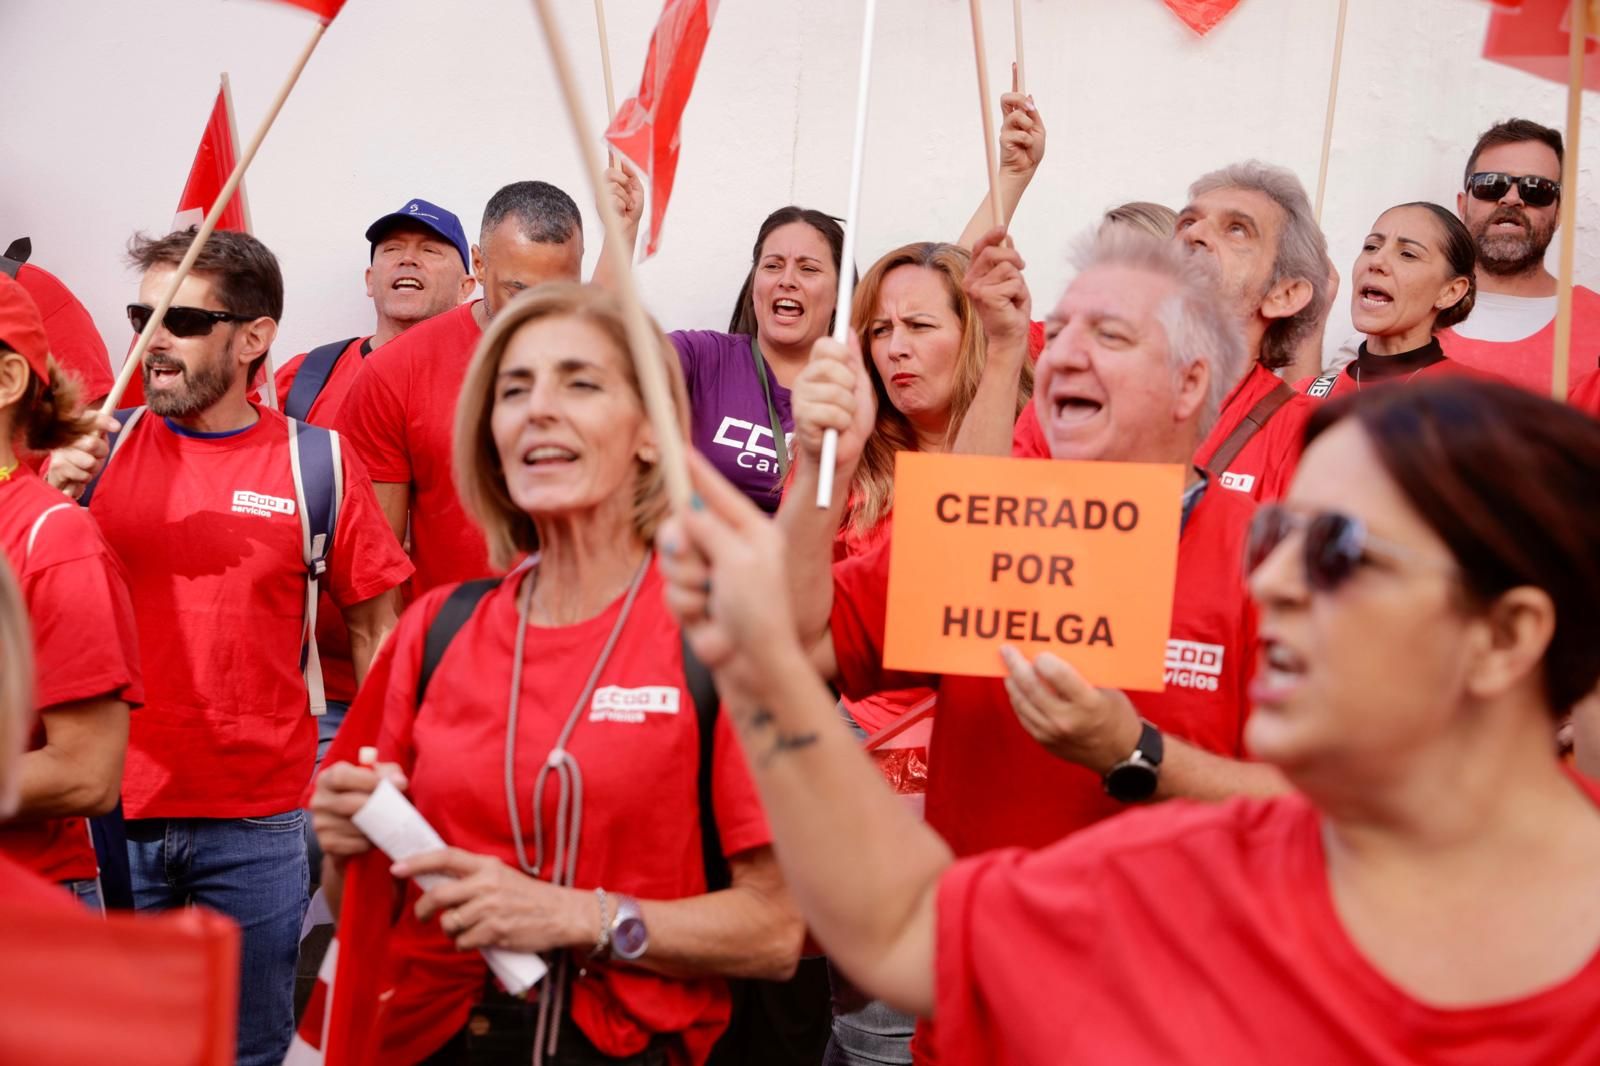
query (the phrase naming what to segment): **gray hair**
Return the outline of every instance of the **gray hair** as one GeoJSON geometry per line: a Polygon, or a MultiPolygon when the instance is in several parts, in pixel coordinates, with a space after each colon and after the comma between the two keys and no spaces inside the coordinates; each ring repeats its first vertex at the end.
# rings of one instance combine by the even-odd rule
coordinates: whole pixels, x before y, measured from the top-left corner
{"type": "Polygon", "coordinates": [[[1218,292],[1214,269],[1208,258],[1190,255],[1177,244],[1122,226],[1105,227],[1079,249],[1073,260],[1081,273],[1098,268],[1124,268],[1142,271],[1168,281],[1174,290],[1157,308],[1156,317],[1167,337],[1171,370],[1175,378],[1197,362],[1205,362],[1210,371],[1208,388],[1199,416],[1199,431],[1203,437],[1215,423],[1223,402],[1247,369],[1248,355],[1240,327],[1218,292]]]}
{"type": "Polygon", "coordinates": [[[506,185],[492,196],[484,210],[480,232],[480,243],[508,218],[516,218],[522,235],[528,240],[539,243],[562,244],[582,234],[582,219],[577,205],[568,194],[551,184],[540,181],[522,181],[506,185]]]}
{"type": "Polygon", "coordinates": [[[1272,320],[1263,337],[1259,361],[1271,370],[1287,366],[1294,362],[1297,346],[1316,329],[1332,297],[1329,280],[1330,266],[1325,236],[1316,221],[1310,201],[1300,180],[1288,169],[1251,159],[1203,175],[1189,189],[1190,200],[1220,189],[1235,188],[1258,192],[1275,202],[1284,211],[1285,219],[1268,288],[1286,280],[1305,280],[1311,287],[1312,295],[1306,306],[1290,317],[1272,320]]]}

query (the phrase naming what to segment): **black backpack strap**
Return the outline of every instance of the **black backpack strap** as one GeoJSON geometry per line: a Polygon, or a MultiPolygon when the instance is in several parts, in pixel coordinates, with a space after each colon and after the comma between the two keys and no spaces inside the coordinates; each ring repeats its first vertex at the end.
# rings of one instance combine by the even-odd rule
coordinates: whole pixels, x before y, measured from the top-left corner
{"type": "Polygon", "coordinates": [[[283,413],[290,418],[305,421],[311,408],[328,381],[335,366],[342,355],[357,338],[349,338],[342,341],[322,345],[308,352],[297,373],[288,395],[282,402],[283,413]]]}
{"type": "Polygon", "coordinates": [[[146,410],[143,406],[117,409],[113,414],[121,428],[108,436],[108,455],[99,472],[88,483],[78,498],[78,505],[87,508],[90,504],[98,481],[104,476],[105,472],[123,440],[129,435],[146,410]]]}
{"type": "Polygon", "coordinates": [[[693,654],[686,637],[681,640],[685,679],[695,707],[699,738],[699,755],[697,773],[697,789],[701,834],[703,868],[708,892],[724,889],[731,885],[731,873],[723,850],[715,814],[713,777],[717,718],[719,714],[720,702],[710,670],[693,654]]]}
{"type": "Polygon", "coordinates": [[[27,237],[21,237],[14,240],[0,256],[0,273],[4,273],[14,279],[22,266],[27,262],[31,255],[32,250],[31,239],[27,237]]]}
{"type": "Polygon", "coordinates": [[[451,591],[430,623],[426,632],[421,666],[418,674],[415,705],[420,710],[433,675],[453,639],[476,609],[480,601],[501,582],[502,578],[493,577],[464,582],[451,591]]]}

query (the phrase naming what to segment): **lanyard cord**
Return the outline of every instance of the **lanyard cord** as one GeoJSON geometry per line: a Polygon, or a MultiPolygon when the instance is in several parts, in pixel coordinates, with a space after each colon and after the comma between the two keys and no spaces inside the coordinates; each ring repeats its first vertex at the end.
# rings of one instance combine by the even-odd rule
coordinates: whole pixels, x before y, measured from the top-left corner
{"type": "Polygon", "coordinates": [[[756,338],[752,335],[750,339],[753,359],[768,411],[770,426],[774,441],[774,448],[779,464],[779,484],[787,483],[788,460],[786,436],[777,412],[774,398],[768,377],[766,363],[760,351],[756,338]]]}
{"type": "MultiPolygon", "coordinates": [[[[519,611],[519,624],[515,637],[508,703],[505,766],[506,800],[516,858],[523,872],[539,878],[545,860],[542,821],[543,796],[549,773],[556,773],[560,787],[555,834],[555,854],[550,867],[550,884],[570,888],[574,882],[582,817],[582,776],[580,766],[566,747],[607,663],[616,646],[654,555],[648,549],[629,587],[617,619],[583,689],[566,720],[555,744],[540,768],[533,790],[535,853],[532,865],[527,861],[515,788],[515,754],[526,636],[531,623],[532,600],[538,573],[533,570],[519,611]]],[[[567,954],[562,952],[557,962],[553,994],[541,995],[535,1037],[534,1064],[541,1063],[545,1054],[554,1055],[566,982],[567,954]],[[547,1030],[550,1048],[544,1047],[547,1030]]]]}

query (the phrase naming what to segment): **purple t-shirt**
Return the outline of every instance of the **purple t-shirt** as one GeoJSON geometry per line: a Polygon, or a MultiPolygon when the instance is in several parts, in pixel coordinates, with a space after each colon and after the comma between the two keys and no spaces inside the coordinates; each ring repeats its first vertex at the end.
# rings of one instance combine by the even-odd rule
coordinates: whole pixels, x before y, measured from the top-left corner
{"type": "MultiPolygon", "coordinates": [[[[764,511],[775,512],[780,499],[781,476],[768,405],[754,364],[751,340],[747,335],[704,331],[677,331],[668,335],[680,355],[690,403],[692,444],[764,511]]],[[[769,364],[766,369],[773,401],[787,444],[794,431],[789,389],[779,384],[769,364]]]]}

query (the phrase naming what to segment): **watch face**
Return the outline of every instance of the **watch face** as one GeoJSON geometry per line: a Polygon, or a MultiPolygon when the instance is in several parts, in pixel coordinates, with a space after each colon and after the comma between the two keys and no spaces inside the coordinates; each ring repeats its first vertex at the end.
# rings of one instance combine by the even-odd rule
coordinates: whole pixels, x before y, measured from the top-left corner
{"type": "Polygon", "coordinates": [[[1105,778],[1105,789],[1113,798],[1126,803],[1142,802],[1154,795],[1158,782],[1158,771],[1146,763],[1130,761],[1116,766],[1105,778]]]}
{"type": "Polygon", "coordinates": [[[643,921],[635,917],[627,917],[618,922],[612,932],[612,942],[613,952],[619,957],[631,960],[637,958],[643,954],[647,945],[647,931],[643,921]]]}

